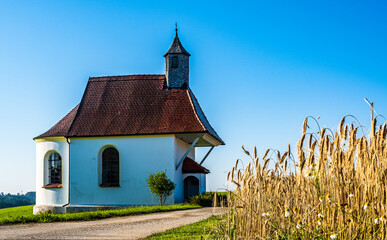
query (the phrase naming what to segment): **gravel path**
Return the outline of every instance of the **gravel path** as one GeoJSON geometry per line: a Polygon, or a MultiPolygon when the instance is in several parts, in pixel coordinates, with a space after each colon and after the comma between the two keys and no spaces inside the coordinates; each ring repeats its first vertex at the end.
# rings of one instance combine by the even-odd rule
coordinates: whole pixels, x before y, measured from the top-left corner
{"type": "Polygon", "coordinates": [[[217,215],[222,213],[226,210],[218,208],[214,210],[213,208],[202,208],[197,209],[158,213],[134,216],[110,218],[102,220],[78,222],[35,223],[31,224],[0,226],[0,239],[136,239],[146,237],[152,234],[165,231],[170,229],[200,221],[213,215],[217,215]]]}

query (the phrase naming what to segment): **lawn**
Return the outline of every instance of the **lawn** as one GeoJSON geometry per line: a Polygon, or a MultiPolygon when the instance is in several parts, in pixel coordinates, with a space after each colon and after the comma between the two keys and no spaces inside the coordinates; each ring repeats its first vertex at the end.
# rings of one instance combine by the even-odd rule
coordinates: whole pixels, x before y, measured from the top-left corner
{"type": "Polygon", "coordinates": [[[28,216],[33,215],[33,205],[27,205],[29,206],[24,206],[8,208],[0,209],[0,221],[5,218],[23,216],[28,216]]]}
{"type": "Polygon", "coordinates": [[[105,210],[89,212],[59,214],[50,213],[34,215],[32,213],[32,206],[28,206],[11,208],[0,209],[0,225],[9,224],[31,223],[34,222],[40,223],[49,222],[72,221],[84,221],[101,219],[113,217],[126,216],[160,212],[200,208],[200,206],[188,204],[174,204],[176,205],[158,206],[146,206],[134,207],[110,210],[105,210]]]}
{"type": "Polygon", "coordinates": [[[143,239],[144,240],[148,240],[171,239],[221,239],[217,231],[218,227],[221,222],[222,216],[213,216],[209,218],[202,221],[185,226],[179,227],[165,232],[159,233],[143,239]]]}

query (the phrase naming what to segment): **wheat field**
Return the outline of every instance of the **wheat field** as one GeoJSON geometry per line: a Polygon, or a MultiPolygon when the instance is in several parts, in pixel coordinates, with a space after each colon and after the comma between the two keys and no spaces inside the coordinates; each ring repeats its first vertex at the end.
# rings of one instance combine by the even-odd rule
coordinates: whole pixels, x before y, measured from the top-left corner
{"type": "Polygon", "coordinates": [[[387,194],[386,190],[387,170],[387,158],[386,121],[379,126],[371,111],[371,126],[369,132],[352,116],[347,116],[342,119],[337,130],[333,131],[327,128],[322,128],[314,132],[308,132],[308,123],[316,119],[309,117],[304,120],[302,137],[298,140],[296,157],[290,150],[282,154],[278,151],[270,149],[266,151],[263,157],[258,157],[255,147],[252,153],[242,147],[245,152],[252,160],[243,168],[238,159],[226,179],[237,187],[228,197],[229,214],[223,232],[224,238],[229,239],[387,239],[387,233],[387,194]]]}

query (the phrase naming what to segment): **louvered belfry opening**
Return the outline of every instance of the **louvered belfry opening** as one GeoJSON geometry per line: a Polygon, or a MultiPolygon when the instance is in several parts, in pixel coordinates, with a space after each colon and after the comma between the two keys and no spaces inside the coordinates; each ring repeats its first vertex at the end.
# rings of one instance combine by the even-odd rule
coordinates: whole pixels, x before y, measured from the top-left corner
{"type": "Polygon", "coordinates": [[[174,56],[172,57],[171,58],[171,68],[178,68],[178,56],[174,56]]]}

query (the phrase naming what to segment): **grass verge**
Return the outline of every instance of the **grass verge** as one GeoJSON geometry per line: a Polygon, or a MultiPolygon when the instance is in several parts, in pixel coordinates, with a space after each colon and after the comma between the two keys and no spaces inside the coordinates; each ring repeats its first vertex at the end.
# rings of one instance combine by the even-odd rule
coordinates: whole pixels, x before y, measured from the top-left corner
{"type": "Polygon", "coordinates": [[[171,239],[218,239],[221,237],[217,232],[217,226],[222,222],[222,216],[213,216],[209,218],[202,221],[185,226],[179,227],[165,232],[159,233],[143,239],[144,240],[148,240],[171,239]]]}
{"type": "Polygon", "coordinates": [[[174,204],[176,205],[160,206],[148,206],[134,207],[110,210],[105,210],[89,212],[74,213],[58,214],[49,213],[34,215],[32,213],[32,206],[20,207],[1,209],[0,214],[0,225],[10,224],[33,223],[57,222],[66,221],[85,221],[101,219],[113,217],[146,214],[150,213],[172,211],[189,209],[200,208],[200,206],[188,204],[174,204]],[[4,211],[4,214],[1,213],[4,211]]]}

